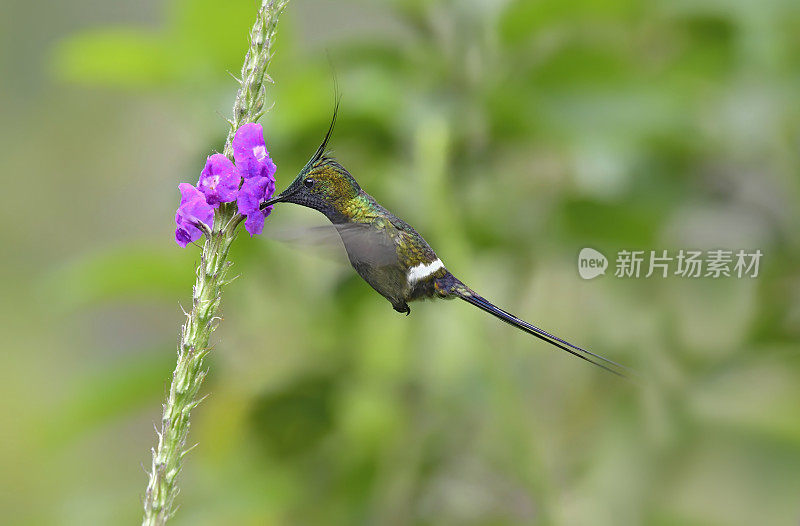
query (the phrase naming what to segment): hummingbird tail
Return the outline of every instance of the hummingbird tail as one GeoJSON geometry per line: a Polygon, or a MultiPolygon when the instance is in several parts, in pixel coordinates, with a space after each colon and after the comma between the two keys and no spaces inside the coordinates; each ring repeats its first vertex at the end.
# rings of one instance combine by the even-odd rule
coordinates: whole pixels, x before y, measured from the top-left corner
{"type": "Polygon", "coordinates": [[[628,368],[609,359],[574,345],[531,324],[499,308],[467,287],[457,279],[453,278],[448,288],[449,295],[457,297],[489,313],[503,321],[556,347],[593,364],[617,376],[627,377],[628,368]]]}

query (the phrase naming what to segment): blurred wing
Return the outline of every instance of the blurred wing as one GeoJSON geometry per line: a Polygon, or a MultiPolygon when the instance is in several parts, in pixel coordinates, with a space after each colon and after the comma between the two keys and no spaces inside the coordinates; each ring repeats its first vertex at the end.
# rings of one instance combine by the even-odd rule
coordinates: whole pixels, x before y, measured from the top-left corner
{"type": "Polygon", "coordinates": [[[376,228],[368,224],[349,223],[341,225],[333,225],[282,227],[267,227],[264,231],[265,236],[269,238],[309,252],[342,262],[345,255],[354,263],[363,263],[379,266],[391,265],[397,262],[397,253],[391,233],[382,228],[376,228]]]}
{"type": "Polygon", "coordinates": [[[398,260],[396,244],[394,240],[396,232],[391,223],[384,226],[381,221],[368,224],[360,223],[349,223],[335,226],[351,261],[354,265],[361,264],[367,264],[377,267],[383,267],[397,264],[398,260]]]}
{"type": "Polygon", "coordinates": [[[347,263],[347,258],[341,238],[336,229],[333,225],[309,226],[275,226],[267,224],[263,233],[265,237],[289,246],[294,249],[340,263],[347,263]]]}

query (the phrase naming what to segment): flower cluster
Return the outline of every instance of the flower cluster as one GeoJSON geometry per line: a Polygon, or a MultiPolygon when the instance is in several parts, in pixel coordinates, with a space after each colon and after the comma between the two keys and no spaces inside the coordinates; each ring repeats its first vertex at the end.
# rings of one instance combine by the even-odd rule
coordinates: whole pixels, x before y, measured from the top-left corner
{"type": "Polygon", "coordinates": [[[202,235],[199,223],[206,225],[210,231],[213,227],[214,211],[222,203],[237,201],[238,213],[246,217],[245,228],[251,236],[260,234],[263,229],[264,221],[272,210],[271,206],[261,211],[260,205],[272,196],[275,190],[275,178],[276,166],[270,157],[265,145],[262,126],[254,123],[249,123],[240,127],[236,132],[232,142],[235,165],[223,154],[213,154],[208,158],[196,187],[186,183],[180,183],[181,201],[175,217],[177,227],[175,233],[176,242],[182,247],[199,239],[202,235]]]}

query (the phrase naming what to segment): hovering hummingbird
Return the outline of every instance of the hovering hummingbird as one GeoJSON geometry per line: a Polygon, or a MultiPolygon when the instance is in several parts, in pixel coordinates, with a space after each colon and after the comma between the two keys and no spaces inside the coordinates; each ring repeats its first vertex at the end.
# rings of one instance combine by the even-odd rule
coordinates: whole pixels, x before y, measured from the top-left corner
{"type": "Polygon", "coordinates": [[[404,221],[390,212],[363,190],[351,174],[326,151],[335,124],[338,107],[337,102],[330,126],[321,144],[293,182],[278,195],[262,204],[261,209],[276,203],[293,203],[317,210],[325,215],[333,224],[341,239],[351,264],[360,276],[375,290],[389,301],[395,310],[401,313],[410,314],[409,302],[424,299],[461,299],[534,336],[616,375],[624,376],[625,367],[601,356],[576,346],[541,329],[499,308],[475,292],[454,276],[420,234],[404,221]]]}

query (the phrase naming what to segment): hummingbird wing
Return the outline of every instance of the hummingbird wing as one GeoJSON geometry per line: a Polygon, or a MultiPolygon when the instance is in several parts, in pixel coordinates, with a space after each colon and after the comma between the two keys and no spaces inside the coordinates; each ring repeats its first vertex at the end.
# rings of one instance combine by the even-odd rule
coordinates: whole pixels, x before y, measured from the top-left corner
{"type": "Polygon", "coordinates": [[[352,264],[366,264],[379,267],[392,266],[408,267],[416,264],[418,259],[427,259],[427,252],[433,253],[422,240],[424,247],[419,244],[418,240],[404,231],[399,229],[388,220],[378,219],[367,223],[358,223],[330,224],[310,226],[267,226],[264,231],[265,237],[303,249],[308,249],[337,260],[341,260],[343,247],[352,264]]]}
{"type": "Polygon", "coordinates": [[[337,226],[350,256],[379,266],[394,265],[405,275],[414,267],[421,265],[426,265],[435,261],[439,258],[425,240],[410,225],[395,217],[374,219],[368,223],[350,223],[337,226]]]}
{"type": "Polygon", "coordinates": [[[397,266],[399,262],[396,245],[393,239],[394,235],[393,228],[388,228],[379,221],[375,221],[368,223],[350,223],[334,225],[352,263],[366,264],[378,267],[397,266]]]}
{"type": "Polygon", "coordinates": [[[277,241],[294,249],[317,256],[323,259],[343,264],[347,263],[346,253],[342,244],[342,240],[334,226],[330,224],[315,226],[300,225],[284,226],[272,225],[268,223],[264,230],[264,237],[277,241]]]}
{"type": "Polygon", "coordinates": [[[369,223],[351,223],[336,225],[352,265],[362,278],[379,293],[389,300],[396,310],[403,312],[408,309],[404,299],[407,286],[407,270],[399,258],[396,240],[398,236],[397,229],[385,218],[373,218],[369,223]]]}
{"type": "Polygon", "coordinates": [[[374,228],[370,224],[358,223],[348,223],[344,224],[329,224],[313,226],[267,226],[264,233],[266,237],[303,250],[309,249],[313,252],[341,262],[347,261],[342,257],[346,254],[351,261],[380,266],[392,265],[397,263],[397,256],[395,247],[389,234],[385,231],[374,228]]]}

